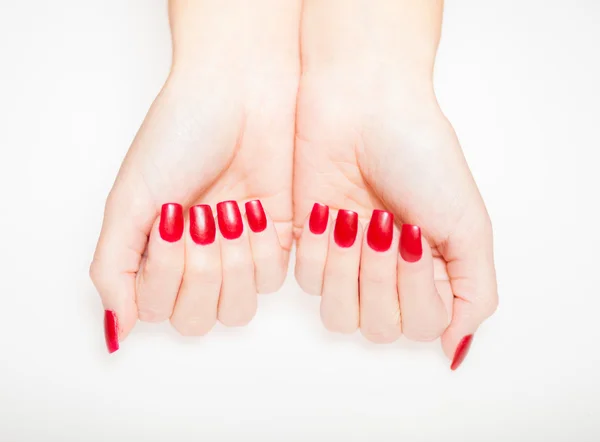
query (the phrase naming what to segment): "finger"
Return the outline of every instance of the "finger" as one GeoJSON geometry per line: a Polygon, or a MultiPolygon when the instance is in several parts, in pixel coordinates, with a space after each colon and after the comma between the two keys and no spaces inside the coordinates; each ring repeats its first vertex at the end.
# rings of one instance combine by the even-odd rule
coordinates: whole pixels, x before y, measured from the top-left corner
{"type": "Polygon", "coordinates": [[[248,237],[237,202],[233,201],[226,201],[217,204],[217,215],[220,234],[220,243],[222,267],[222,283],[218,307],[218,318],[225,326],[243,326],[250,322],[256,313],[257,305],[257,298],[251,249],[248,237]]]}
{"type": "Polygon", "coordinates": [[[146,259],[138,274],[137,287],[137,296],[138,316],[140,320],[148,322],[157,322],[165,320],[171,316],[184,271],[185,245],[182,239],[184,228],[183,210],[181,205],[176,203],[167,203],[162,206],[160,217],[156,221],[150,235],[146,259]]]}
{"type": "Polygon", "coordinates": [[[331,331],[346,333],[353,333],[359,327],[359,311],[358,284],[361,244],[362,240],[362,230],[358,222],[358,214],[348,210],[339,210],[337,216],[335,226],[329,238],[329,246],[324,275],[321,305],[321,318],[326,328],[331,331]]]}
{"type": "Polygon", "coordinates": [[[296,254],[295,275],[297,281],[302,290],[313,295],[320,295],[322,290],[325,264],[327,259],[327,255],[329,243],[329,234],[330,226],[329,207],[319,203],[315,203],[313,207],[310,215],[305,221],[303,230],[298,242],[296,254]]]}
{"type": "Polygon", "coordinates": [[[107,348],[110,353],[116,351],[132,329],[137,319],[136,292],[136,275],[140,267],[141,258],[147,243],[147,236],[156,217],[156,210],[151,199],[144,197],[144,186],[142,182],[138,182],[135,174],[122,172],[116,182],[107,200],[102,228],[90,270],[90,276],[100,295],[104,309],[104,325],[107,348]]]}
{"type": "Polygon", "coordinates": [[[209,332],[217,321],[217,308],[222,278],[221,267],[220,247],[216,237],[216,225],[210,205],[197,205],[190,208],[188,224],[185,237],[185,269],[181,286],[177,298],[171,321],[172,325],[184,336],[200,336],[209,332]]]}
{"type": "Polygon", "coordinates": [[[455,370],[462,363],[468,352],[474,333],[482,322],[494,313],[498,304],[498,298],[493,255],[493,245],[491,223],[486,215],[472,217],[473,221],[466,217],[460,230],[454,235],[449,238],[447,252],[444,257],[448,262],[448,272],[454,296],[452,321],[442,336],[442,345],[445,353],[452,360],[451,369],[455,370]]]}
{"type": "Polygon", "coordinates": [[[430,341],[440,337],[448,324],[448,315],[442,299],[439,295],[434,281],[433,260],[431,249],[426,240],[422,237],[420,227],[403,223],[401,230],[398,265],[398,290],[400,301],[400,308],[402,312],[402,323],[403,333],[410,339],[418,341],[430,341]]]}
{"type": "Polygon", "coordinates": [[[256,288],[258,293],[271,293],[277,291],[282,285],[286,275],[286,260],[283,253],[276,230],[272,221],[265,212],[260,200],[253,200],[245,203],[246,216],[248,225],[250,226],[249,237],[254,265],[255,279],[256,288]]]}
{"type": "Polygon", "coordinates": [[[376,343],[389,343],[398,339],[402,332],[400,317],[400,309],[398,297],[396,271],[398,256],[398,231],[394,227],[394,217],[391,213],[380,210],[374,210],[363,241],[360,265],[360,325],[361,333],[369,340],[376,343]]]}

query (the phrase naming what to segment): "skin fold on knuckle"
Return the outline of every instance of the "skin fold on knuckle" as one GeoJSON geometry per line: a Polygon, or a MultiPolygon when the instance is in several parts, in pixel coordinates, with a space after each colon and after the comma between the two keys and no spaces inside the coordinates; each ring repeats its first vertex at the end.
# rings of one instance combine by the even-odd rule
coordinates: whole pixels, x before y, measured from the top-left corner
{"type": "Polygon", "coordinates": [[[182,318],[177,315],[172,315],[170,322],[177,332],[183,336],[203,336],[210,332],[216,322],[216,317],[212,319],[192,317],[182,318]]]}
{"type": "Polygon", "coordinates": [[[369,341],[376,344],[384,344],[391,343],[397,340],[402,334],[400,328],[399,324],[391,324],[389,325],[379,325],[365,326],[361,325],[361,334],[369,341]]]}
{"type": "Polygon", "coordinates": [[[249,305],[245,306],[237,305],[230,305],[232,306],[221,307],[219,308],[218,319],[224,325],[228,327],[242,327],[248,325],[254,317],[256,313],[256,305],[249,305]]]}

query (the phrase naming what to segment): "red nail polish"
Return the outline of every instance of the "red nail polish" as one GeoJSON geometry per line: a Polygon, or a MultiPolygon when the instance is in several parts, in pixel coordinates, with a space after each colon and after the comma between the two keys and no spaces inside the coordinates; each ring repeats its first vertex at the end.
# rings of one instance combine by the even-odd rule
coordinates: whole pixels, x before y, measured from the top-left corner
{"type": "Polygon", "coordinates": [[[239,238],[243,231],[243,224],[241,214],[238,205],[236,201],[225,201],[217,204],[217,217],[220,231],[224,238],[231,240],[239,238]]]}
{"type": "Polygon", "coordinates": [[[216,227],[212,211],[210,205],[197,205],[190,208],[190,235],[194,243],[201,245],[207,245],[214,242],[216,235],[216,227]]]}
{"type": "Polygon", "coordinates": [[[109,310],[105,310],[104,321],[105,338],[107,349],[109,353],[113,353],[119,349],[118,332],[118,323],[116,315],[114,311],[109,310]]]}
{"type": "Polygon", "coordinates": [[[253,200],[245,203],[245,208],[249,226],[252,231],[257,233],[265,230],[267,226],[267,221],[265,213],[262,205],[259,200],[253,200]]]}
{"type": "Polygon", "coordinates": [[[393,236],[393,223],[394,217],[392,213],[380,210],[374,210],[369,225],[367,233],[367,242],[372,249],[379,252],[384,252],[390,249],[393,236]]]}
{"type": "Polygon", "coordinates": [[[182,238],[184,227],[183,210],[181,205],[176,203],[167,203],[162,206],[159,228],[160,235],[162,239],[168,242],[175,242],[182,238]]]}
{"type": "Polygon", "coordinates": [[[354,243],[356,238],[358,225],[358,214],[355,212],[347,210],[340,210],[338,213],[334,230],[334,240],[340,247],[347,248],[351,247],[354,243]]]}
{"type": "Polygon", "coordinates": [[[325,205],[319,203],[315,203],[311,212],[309,220],[309,228],[312,233],[320,235],[324,233],[327,227],[329,218],[329,207],[325,205]]]}
{"type": "Polygon", "coordinates": [[[418,226],[407,224],[402,225],[400,240],[400,253],[403,259],[407,262],[416,262],[420,260],[422,256],[421,230],[418,226]]]}
{"type": "Polygon", "coordinates": [[[472,334],[464,337],[459,343],[456,349],[453,360],[451,366],[451,370],[455,370],[459,367],[466,357],[472,342],[473,336],[472,334]]]}

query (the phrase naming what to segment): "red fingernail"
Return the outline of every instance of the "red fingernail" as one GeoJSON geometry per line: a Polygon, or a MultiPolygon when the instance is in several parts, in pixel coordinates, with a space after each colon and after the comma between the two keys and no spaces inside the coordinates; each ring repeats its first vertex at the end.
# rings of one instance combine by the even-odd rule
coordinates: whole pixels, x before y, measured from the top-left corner
{"type": "Polygon", "coordinates": [[[267,221],[265,213],[262,205],[259,200],[253,200],[245,203],[246,213],[250,229],[254,232],[261,232],[265,230],[267,226],[267,221]]]}
{"type": "Polygon", "coordinates": [[[201,245],[207,245],[214,242],[216,234],[216,228],[212,211],[210,205],[197,205],[190,208],[190,235],[194,243],[201,245]]]}
{"type": "Polygon", "coordinates": [[[400,253],[403,259],[407,262],[416,262],[420,260],[422,256],[421,229],[417,226],[408,224],[403,224],[401,229],[400,246],[400,253]]]}
{"type": "Polygon", "coordinates": [[[118,332],[118,323],[116,315],[114,311],[109,310],[105,310],[104,321],[105,338],[107,349],[109,353],[113,353],[119,349],[118,332]]]}
{"type": "Polygon", "coordinates": [[[225,201],[217,204],[217,217],[220,231],[224,238],[231,240],[239,238],[243,231],[243,226],[241,214],[238,205],[236,201],[225,201]]]}
{"type": "Polygon", "coordinates": [[[456,349],[453,360],[451,366],[451,370],[455,370],[459,367],[466,357],[470,348],[473,338],[472,334],[464,337],[459,343],[456,349]]]}
{"type": "Polygon", "coordinates": [[[162,206],[159,228],[160,235],[162,239],[168,242],[177,242],[182,236],[184,227],[183,210],[181,205],[176,203],[167,203],[162,206]]]}
{"type": "Polygon", "coordinates": [[[315,203],[311,212],[309,220],[309,227],[310,231],[314,234],[323,234],[327,228],[329,217],[329,207],[325,205],[319,203],[315,203]]]}
{"type": "Polygon", "coordinates": [[[393,224],[394,216],[390,212],[379,210],[374,210],[369,225],[367,233],[367,242],[372,249],[379,252],[384,252],[390,249],[393,236],[393,224]]]}
{"type": "Polygon", "coordinates": [[[346,248],[351,247],[354,243],[356,238],[358,225],[358,214],[355,212],[347,210],[340,210],[338,213],[334,230],[334,241],[341,247],[346,248]]]}

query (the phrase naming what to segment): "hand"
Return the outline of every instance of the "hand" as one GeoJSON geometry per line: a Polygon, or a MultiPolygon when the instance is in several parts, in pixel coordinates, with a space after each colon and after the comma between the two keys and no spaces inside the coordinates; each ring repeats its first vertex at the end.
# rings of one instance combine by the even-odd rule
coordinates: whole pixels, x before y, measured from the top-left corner
{"type": "Polygon", "coordinates": [[[256,293],[276,291],[285,278],[292,233],[291,191],[295,100],[299,72],[296,36],[288,22],[296,23],[297,7],[283,11],[270,0],[264,0],[251,8],[241,1],[238,9],[202,2],[172,1],[170,5],[174,50],[173,68],[167,82],[153,104],[126,157],[107,201],[103,226],[90,272],[106,310],[105,323],[109,351],[115,351],[138,320],[154,322],[170,318],[176,329],[186,335],[200,335],[208,332],[217,319],[229,326],[243,325],[250,321],[256,310],[256,293]],[[246,205],[246,218],[242,219],[237,201],[259,200],[246,205]],[[217,202],[234,200],[217,206],[218,217],[216,230],[212,210],[217,202]],[[261,17],[249,23],[245,22],[249,14],[261,17]],[[234,9],[241,15],[227,13],[234,9]]]}
{"type": "Polygon", "coordinates": [[[438,107],[430,76],[439,32],[435,29],[418,39],[401,36],[407,28],[425,29],[435,11],[419,2],[366,2],[362,0],[318,2],[307,0],[303,20],[303,71],[299,90],[294,180],[294,226],[299,239],[295,277],[306,292],[322,295],[321,314],[325,326],[332,331],[350,333],[360,327],[362,333],[373,342],[392,342],[403,333],[412,340],[431,340],[441,336],[443,348],[455,368],[461,363],[479,324],[496,310],[497,298],[490,220],[453,130],[438,107]],[[338,212],[329,215],[327,205],[338,212]]]}

